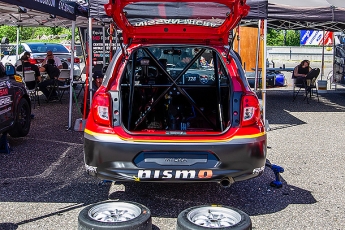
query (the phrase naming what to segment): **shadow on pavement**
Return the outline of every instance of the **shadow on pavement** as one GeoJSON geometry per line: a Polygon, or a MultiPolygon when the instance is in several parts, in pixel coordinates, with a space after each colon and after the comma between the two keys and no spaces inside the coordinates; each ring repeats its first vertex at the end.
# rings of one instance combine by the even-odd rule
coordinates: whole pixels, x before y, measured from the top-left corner
{"type": "MultiPolygon", "coordinates": [[[[283,186],[280,190],[269,186],[270,182],[275,179],[274,173],[266,167],[264,174],[260,177],[251,180],[235,183],[229,188],[223,188],[217,183],[190,183],[186,184],[176,183],[125,183],[124,190],[111,192],[110,184],[98,186],[99,180],[85,174],[83,155],[83,132],[66,131],[68,112],[68,104],[45,104],[34,110],[35,118],[32,123],[32,129],[27,137],[15,139],[9,138],[10,143],[14,151],[9,154],[0,154],[0,202],[31,202],[54,203],[74,203],[61,210],[32,219],[24,220],[19,223],[0,223],[0,229],[17,229],[18,225],[60,214],[90,204],[110,199],[130,200],[147,206],[155,217],[163,217],[176,218],[180,212],[189,207],[206,204],[218,204],[232,206],[240,209],[252,216],[274,213],[284,209],[291,204],[314,204],[316,201],[311,192],[287,183],[282,177],[283,186]]],[[[275,124],[275,129],[286,128],[306,123],[296,117],[292,113],[307,112],[345,112],[345,94],[330,94],[320,95],[320,103],[313,97],[308,105],[300,96],[294,103],[292,99],[292,92],[287,90],[269,90],[267,94],[267,101],[266,116],[270,124],[275,124]]],[[[81,116],[74,107],[74,119],[81,116]]],[[[153,226],[156,230],[160,228],[153,226]]]]}
{"type": "Polygon", "coordinates": [[[295,116],[294,117],[294,113],[302,113],[325,112],[345,112],[345,93],[334,93],[320,94],[319,97],[320,101],[318,102],[316,97],[312,97],[309,101],[311,103],[307,104],[306,100],[303,101],[304,96],[298,96],[296,100],[292,101],[292,90],[268,90],[266,100],[266,118],[270,124],[274,124],[276,126],[271,130],[283,129],[300,125],[307,124],[295,116]]]}

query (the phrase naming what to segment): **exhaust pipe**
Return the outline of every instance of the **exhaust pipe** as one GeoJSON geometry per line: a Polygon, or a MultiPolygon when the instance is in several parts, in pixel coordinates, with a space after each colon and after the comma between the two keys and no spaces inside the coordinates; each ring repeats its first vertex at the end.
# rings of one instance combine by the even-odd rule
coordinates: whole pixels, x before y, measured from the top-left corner
{"type": "Polygon", "coordinates": [[[227,188],[231,186],[234,182],[233,178],[229,177],[225,177],[221,179],[220,184],[222,187],[227,188]]]}

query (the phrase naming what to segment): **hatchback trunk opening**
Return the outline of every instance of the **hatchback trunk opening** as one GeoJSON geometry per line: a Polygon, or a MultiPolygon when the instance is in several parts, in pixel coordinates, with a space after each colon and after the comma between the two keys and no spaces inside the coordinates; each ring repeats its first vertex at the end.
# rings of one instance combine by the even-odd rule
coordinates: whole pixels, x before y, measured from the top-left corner
{"type": "Polygon", "coordinates": [[[231,87],[228,74],[223,64],[216,51],[203,47],[194,47],[157,46],[153,47],[146,47],[137,49],[129,58],[121,82],[120,95],[121,93],[121,112],[122,122],[127,130],[131,132],[146,132],[155,130],[168,131],[202,132],[223,132],[230,124],[230,103],[231,87]]]}

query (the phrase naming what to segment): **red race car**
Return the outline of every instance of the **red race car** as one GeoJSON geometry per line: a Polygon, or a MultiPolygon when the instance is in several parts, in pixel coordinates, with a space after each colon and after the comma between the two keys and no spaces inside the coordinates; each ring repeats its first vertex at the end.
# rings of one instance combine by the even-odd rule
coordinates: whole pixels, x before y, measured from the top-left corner
{"type": "Polygon", "coordinates": [[[266,131],[261,117],[259,100],[248,84],[238,57],[229,44],[229,33],[248,12],[249,8],[243,0],[193,1],[164,1],[115,0],[104,6],[107,14],[112,17],[122,32],[121,47],[117,50],[106,71],[102,86],[98,89],[93,98],[84,133],[84,149],[86,170],[89,174],[105,180],[120,181],[153,182],[218,182],[226,188],[234,182],[253,178],[263,173],[266,159],[266,131]]]}

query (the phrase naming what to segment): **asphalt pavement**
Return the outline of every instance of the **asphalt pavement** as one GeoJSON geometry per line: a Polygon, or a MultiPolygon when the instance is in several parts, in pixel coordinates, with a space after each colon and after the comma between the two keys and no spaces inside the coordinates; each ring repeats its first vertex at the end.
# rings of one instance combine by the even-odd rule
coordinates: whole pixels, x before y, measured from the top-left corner
{"type": "MultiPolygon", "coordinates": [[[[267,90],[267,117],[271,129],[268,133],[268,162],[282,166],[285,171],[281,174],[282,188],[272,188],[269,183],[275,179],[272,169],[266,168],[263,176],[250,180],[236,183],[226,189],[215,183],[172,184],[154,183],[132,183],[119,184],[109,183],[99,186],[99,180],[85,174],[83,159],[83,132],[65,129],[68,122],[68,94],[62,104],[42,102],[40,106],[33,110],[35,117],[32,121],[31,131],[27,137],[15,139],[8,138],[13,151],[9,154],[0,153],[0,229],[45,230],[68,230],[77,229],[77,220],[79,212],[87,205],[110,199],[114,200],[135,201],[148,207],[152,213],[154,230],[166,230],[175,229],[177,216],[183,209],[204,204],[220,204],[235,207],[247,213],[251,218],[254,229],[264,230],[269,229],[345,229],[345,195],[343,191],[345,180],[343,171],[345,159],[344,149],[345,93],[341,91],[319,95],[320,102],[313,96],[308,105],[301,95],[293,103],[291,88],[272,88],[267,90]]],[[[82,116],[74,102],[73,107],[73,122],[82,116]]]]}

